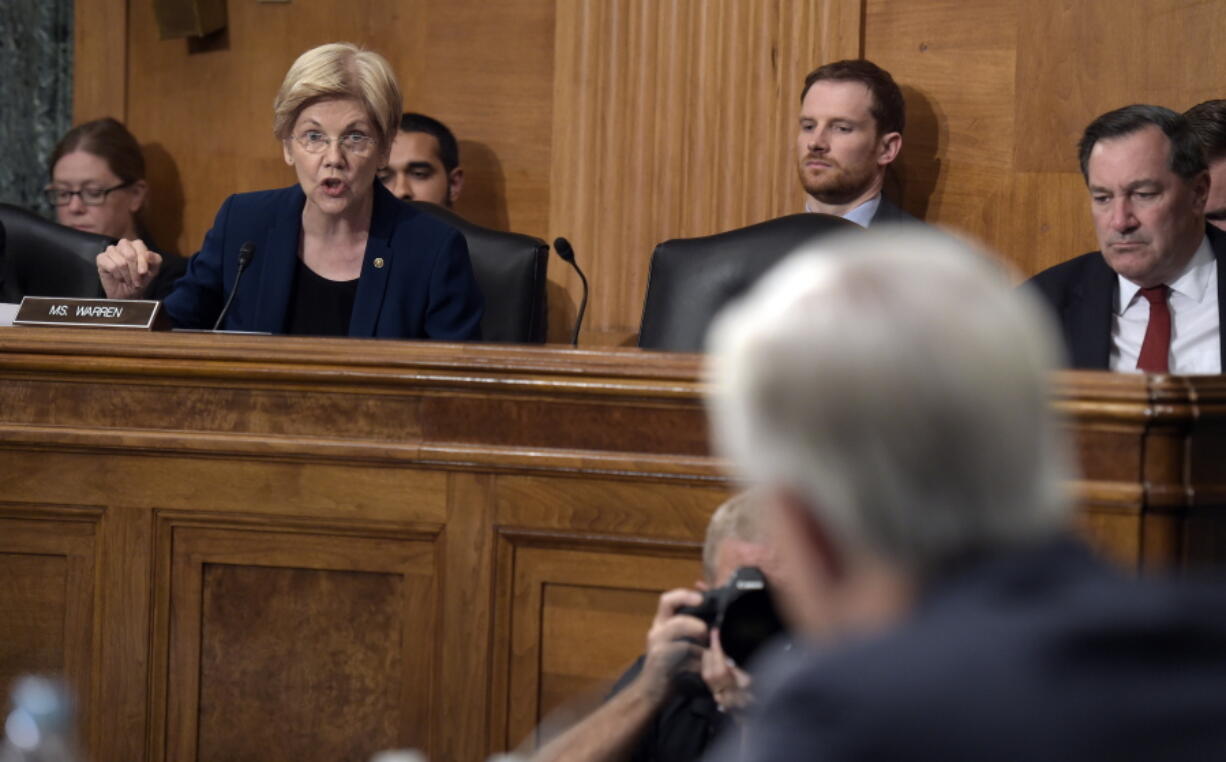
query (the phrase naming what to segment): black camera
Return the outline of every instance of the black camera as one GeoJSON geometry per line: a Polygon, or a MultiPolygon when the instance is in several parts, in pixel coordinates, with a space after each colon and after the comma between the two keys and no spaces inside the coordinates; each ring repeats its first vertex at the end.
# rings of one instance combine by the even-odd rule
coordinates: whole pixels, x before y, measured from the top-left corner
{"type": "Polygon", "coordinates": [[[718,629],[723,650],[738,666],[744,667],[761,646],[785,629],[776,609],[764,575],[758,567],[739,567],[726,586],[704,592],[702,604],[695,606],[680,607],[676,613],[693,616],[718,629]]]}

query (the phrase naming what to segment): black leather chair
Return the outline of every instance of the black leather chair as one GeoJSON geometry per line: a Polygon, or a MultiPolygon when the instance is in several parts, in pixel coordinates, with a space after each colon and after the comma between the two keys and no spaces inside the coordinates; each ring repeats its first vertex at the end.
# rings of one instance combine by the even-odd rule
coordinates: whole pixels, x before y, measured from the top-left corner
{"type": "Polygon", "coordinates": [[[705,336],[711,322],[723,306],[744,292],[769,269],[801,245],[821,236],[843,231],[860,229],[858,225],[838,217],[802,212],[712,236],[670,240],[657,245],[652,256],[638,343],[641,348],[664,351],[703,352],[705,336]]]}
{"type": "Polygon", "coordinates": [[[546,290],[549,247],[543,240],[525,235],[499,231],[477,225],[442,207],[426,202],[408,202],[420,210],[439,218],[461,231],[467,243],[475,277],[485,299],[485,311],[481,326],[483,342],[542,343],[546,340],[546,290]]]}
{"type": "Polygon", "coordinates": [[[93,298],[104,296],[97,272],[96,256],[116,240],[105,236],[80,231],[53,223],[23,208],[0,203],[0,225],[4,232],[4,253],[0,270],[0,302],[19,302],[23,296],[52,296],[93,298]]]}

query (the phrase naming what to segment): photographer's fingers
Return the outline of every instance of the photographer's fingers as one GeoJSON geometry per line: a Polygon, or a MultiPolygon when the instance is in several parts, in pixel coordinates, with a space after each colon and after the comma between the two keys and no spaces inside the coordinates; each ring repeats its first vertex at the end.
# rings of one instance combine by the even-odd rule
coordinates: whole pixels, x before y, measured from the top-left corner
{"type": "Polygon", "coordinates": [[[678,588],[665,592],[660,596],[653,624],[659,624],[676,615],[677,610],[682,607],[688,606],[692,607],[701,605],[703,598],[701,593],[685,588],[678,588]]]}
{"type": "Polygon", "coordinates": [[[691,616],[674,616],[664,621],[653,624],[647,635],[647,648],[648,652],[668,645],[677,641],[687,640],[694,644],[705,644],[707,639],[707,624],[701,620],[691,616]]]}
{"type": "Polygon", "coordinates": [[[704,681],[713,694],[736,687],[737,683],[731,662],[722,650],[718,637],[718,629],[712,629],[710,637],[710,644],[707,650],[703,653],[701,673],[704,681]]]}
{"type": "Polygon", "coordinates": [[[752,702],[753,698],[749,690],[751,679],[747,673],[740,669],[724,653],[720,642],[718,628],[711,631],[711,646],[702,654],[702,676],[720,708],[725,711],[745,709],[752,702]]]}

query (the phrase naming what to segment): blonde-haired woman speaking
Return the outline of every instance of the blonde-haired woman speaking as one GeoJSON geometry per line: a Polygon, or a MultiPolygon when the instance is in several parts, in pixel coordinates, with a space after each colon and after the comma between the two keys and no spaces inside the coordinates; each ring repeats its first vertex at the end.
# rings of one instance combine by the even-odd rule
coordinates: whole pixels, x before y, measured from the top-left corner
{"type": "MultiPolygon", "coordinates": [[[[399,87],[385,58],[347,43],[333,43],[308,50],[291,65],[274,103],[274,132],[281,142],[285,160],[295,170],[299,184],[283,189],[233,195],[224,202],[200,250],[163,304],[176,327],[213,328],[241,270],[245,269],[221,329],[291,334],[455,340],[478,339],[483,300],[474,280],[464,238],[456,229],[395,199],[375,177],[386,161],[402,108],[399,87]]],[[[99,275],[110,298],[141,298],[161,265],[161,257],[139,240],[122,240],[98,256],[99,275]]]]}

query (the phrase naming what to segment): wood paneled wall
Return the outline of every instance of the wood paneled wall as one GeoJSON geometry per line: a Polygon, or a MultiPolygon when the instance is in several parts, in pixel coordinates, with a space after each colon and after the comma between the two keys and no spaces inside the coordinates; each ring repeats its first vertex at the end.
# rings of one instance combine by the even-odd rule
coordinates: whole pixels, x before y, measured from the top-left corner
{"type": "MultiPolygon", "coordinates": [[[[682,0],[580,0],[559,2],[556,23],[551,223],[590,258],[592,328],[614,339],[637,332],[650,254],[655,244],[670,238],[709,235],[798,210],[802,203],[788,141],[781,139],[793,124],[803,76],[815,58],[834,59],[858,54],[860,18],[857,5],[833,0],[780,0],[773,2],[682,0]]],[[[566,273],[566,282],[573,288],[577,279],[566,273]]]]}
{"type": "Polygon", "coordinates": [[[927,0],[906,3],[866,0],[864,54],[892,72],[903,87],[908,107],[908,127],[896,184],[911,211],[983,239],[1028,275],[1097,247],[1089,215],[1089,202],[1076,160],[1076,144],[1085,126],[1097,115],[1131,103],[1148,102],[1182,110],[1209,98],[1226,97],[1226,64],[1213,53],[1226,32],[1226,5],[1188,0],[1152,0],[1122,3],[1105,0],[974,0],[927,0]]]}
{"type": "MultiPolygon", "coordinates": [[[[1179,109],[1226,93],[1226,65],[1214,55],[1216,41],[1226,37],[1226,5],[1195,0],[1150,0],[1144,3],[1052,0],[561,0],[295,0],[285,3],[228,0],[228,30],[204,41],[160,40],[151,4],[143,0],[94,0],[77,4],[77,120],[109,113],[124,117],[148,149],[153,187],[149,222],[156,239],[193,252],[226,194],[293,182],[270,134],[271,100],[287,66],[302,49],[343,38],[375,48],[389,57],[401,78],[407,107],[436,115],[456,128],[469,180],[457,211],[479,222],[541,236],[569,236],[594,285],[586,341],[624,342],[638,327],[650,251],[659,240],[717,232],[799,209],[802,201],[791,160],[796,105],[803,74],[822,62],[863,53],[892,71],[908,96],[909,121],[903,153],[887,188],[914,213],[984,239],[1027,274],[1094,247],[1074,146],[1080,129],[1098,113],[1131,102],[1152,101],[1179,109]]],[[[551,337],[564,338],[578,298],[577,277],[555,263],[551,337]]]]}

